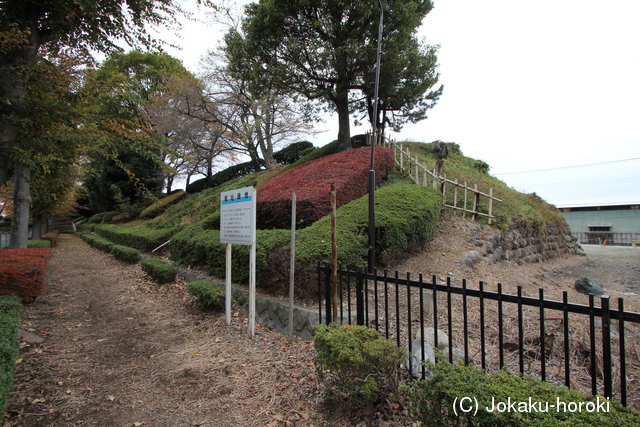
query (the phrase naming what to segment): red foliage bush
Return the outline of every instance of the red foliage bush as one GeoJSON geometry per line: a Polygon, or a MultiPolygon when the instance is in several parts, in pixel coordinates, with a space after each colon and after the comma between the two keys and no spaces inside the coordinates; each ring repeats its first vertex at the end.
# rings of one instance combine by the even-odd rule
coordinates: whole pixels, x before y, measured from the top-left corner
{"type": "Polygon", "coordinates": [[[50,248],[26,248],[24,249],[0,249],[0,294],[14,294],[25,300],[34,298],[40,295],[44,289],[46,265],[50,257],[50,248]]]}
{"type": "MultiPolygon", "coordinates": [[[[291,200],[292,192],[296,191],[297,203],[297,228],[306,227],[331,212],[330,197],[331,183],[335,183],[337,206],[348,203],[367,194],[368,188],[371,148],[364,147],[334,154],[300,165],[277,176],[258,188],[256,226],[261,229],[276,228],[290,229],[291,221],[291,200]]],[[[385,174],[394,167],[393,150],[376,146],[375,154],[376,185],[380,183],[385,174]]]]}

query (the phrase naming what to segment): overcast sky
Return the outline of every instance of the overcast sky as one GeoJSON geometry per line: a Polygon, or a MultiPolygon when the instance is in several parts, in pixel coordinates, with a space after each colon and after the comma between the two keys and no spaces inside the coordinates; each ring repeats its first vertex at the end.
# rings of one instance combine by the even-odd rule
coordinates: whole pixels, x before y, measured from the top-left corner
{"type": "MultiPolygon", "coordinates": [[[[426,18],[420,31],[429,44],[439,44],[439,70],[445,89],[440,101],[430,112],[428,119],[415,125],[407,125],[396,138],[425,142],[439,140],[458,143],[465,155],[491,164],[491,173],[519,191],[534,192],[559,207],[600,204],[640,203],[640,0],[543,0],[536,2],[509,0],[435,0],[435,8],[426,18]]],[[[182,51],[169,51],[183,61],[189,70],[196,71],[198,59],[207,49],[216,47],[221,33],[219,29],[191,22],[183,32],[182,51]]],[[[326,125],[328,131],[315,137],[316,145],[324,145],[337,137],[337,118],[330,118],[326,125]]],[[[365,129],[352,129],[352,135],[365,129]]]]}

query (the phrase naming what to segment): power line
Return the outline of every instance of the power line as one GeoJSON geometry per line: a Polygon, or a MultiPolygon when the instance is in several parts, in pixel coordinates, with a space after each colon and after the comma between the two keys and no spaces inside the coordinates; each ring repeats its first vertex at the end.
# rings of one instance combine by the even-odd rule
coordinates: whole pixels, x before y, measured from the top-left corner
{"type": "Polygon", "coordinates": [[[502,173],[494,173],[494,175],[508,175],[530,173],[543,172],[550,171],[567,169],[585,167],[601,165],[634,161],[640,160],[640,156],[636,158],[624,159],[612,161],[603,162],[595,163],[580,165],[566,166],[551,168],[535,170],[523,171],[518,171],[502,173]]]}

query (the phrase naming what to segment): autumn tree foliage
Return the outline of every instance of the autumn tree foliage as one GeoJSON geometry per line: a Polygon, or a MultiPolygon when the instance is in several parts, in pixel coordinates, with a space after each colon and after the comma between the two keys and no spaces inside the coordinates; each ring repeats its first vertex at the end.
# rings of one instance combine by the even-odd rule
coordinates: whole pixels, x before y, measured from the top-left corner
{"type": "MultiPolygon", "coordinates": [[[[371,151],[369,146],[323,157],[317,160],[300,165],[273,178],[257,189],[257,228],[291,228],[291,194],[296,191],[297,205],[297,228],[304,228],[331,212],[330,190],[331,183],[335,183],[336,191],[337,207],[350,202],[367,194],[371,151]]],[[[394,168],[394,155],[391,149],[376,147],[375,152],[376,184],[380,183],[388,171],[394,168]]]]}
{"type": "MultiPolygon", "coordinates": [[[[26,248],[31,199],[30,186],[33,153],[21,150],[28,140],[23,132],[29,127],[28,116],[29,112],[26,105],[27,87],[34,64],[44,47],[54,51],[70,47],[78,52],[90,50],[108,52],[119,49],[117,42],[123,40],[130,45],[152,47],[158,44],[149,36],[148,28],[160,25],[170,25],[176,22],[175,18],[181,9],[174,0],[157,0],[153,1],[139,0],[79,0],[75,1],[59,0],[36,2],[25,0],[8,0],[0,2],[0,184],[5,184],[13,173],[14,187],[14,210],[12,227],[11,248],[26,248]]],[[[202,0],[199,4],[209,2],[202,0]]]]}

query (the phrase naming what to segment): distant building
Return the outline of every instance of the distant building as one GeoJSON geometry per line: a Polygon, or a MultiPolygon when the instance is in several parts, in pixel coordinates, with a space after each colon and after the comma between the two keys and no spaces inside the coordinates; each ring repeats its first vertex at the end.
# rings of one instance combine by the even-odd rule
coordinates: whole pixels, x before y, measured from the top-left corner
{"type": "Polygon", "coordinates": [[[574,207],[559,207],[574,236],[583,244],[603,244],[622,245],[630,245],[632,241],[640,241],[640,204],[623,204],[619,205],[601,205],[574,207]]]}

